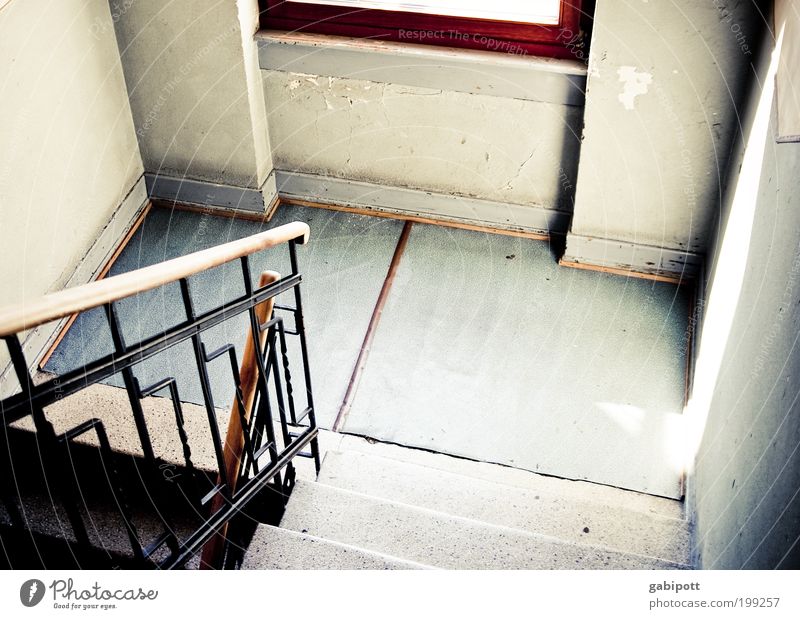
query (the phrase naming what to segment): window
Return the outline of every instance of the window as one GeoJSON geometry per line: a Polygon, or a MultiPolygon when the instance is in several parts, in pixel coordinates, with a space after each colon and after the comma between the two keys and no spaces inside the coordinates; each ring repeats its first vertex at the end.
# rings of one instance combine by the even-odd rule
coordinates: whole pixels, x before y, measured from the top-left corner
{"type": "MultiPolygon", "coordinates": [[[[800,78],[800,44],[798,40],[800,33],[800,15],[795,7],[791,6],[791,0],[778,0],[775,5],[774,22],[774,37],[780,40],[779,61],[776,78],[777,122],[777,142],[800,142],[800,78]]],[[[740,47],[745,54],[752,54],[745,41],[744,32],[739,32],[736,40],[741,40],[740,47]]]]}
{"type": "Polygon", "coordinates": [[[373,39],[486,50],[513,54],[573,58],[582,46],[581,27],[581,0],[410,0],[405,2],[394,0],[261,0],[261,26],[266,29],[327,34],[373,39]]]}

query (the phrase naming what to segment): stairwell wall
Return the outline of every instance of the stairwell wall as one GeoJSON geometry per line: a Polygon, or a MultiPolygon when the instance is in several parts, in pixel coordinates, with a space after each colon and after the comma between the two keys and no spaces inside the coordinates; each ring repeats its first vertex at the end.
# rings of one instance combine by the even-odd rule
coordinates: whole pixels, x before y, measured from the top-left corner
{"type": "Polygon", "coordinates": [[[597,0],[590,58],[584,124],[574,212],[564,260],[574,262],[654,272],[669,272],[692,276],[697,273],[715,228],[739,106],[745,96],[753,50],[760,32],[758,2],[733,0],[642,2],[638,0],[597,0]]]}
{"type": "MultiPolygon", "coordinates": [[[[762,59],[756,66],[749,103],[742,107],[742,140],[732,163],[732,172],[723,206],[721,227],[713,243],[695,383],[687,414],[699,441],[693,478],[692,507],[696,528],[695,541],[699,566],[709,569],[747,569],[800,568],[800,328],[800,143],[777,143],[776,108],[772,90],[775,78],[768,72],[774,40],[769,33],[762,59]]],[[[796,66],[782,86],[798,88],[798,74],[796,66]]]]}
{"type": "MultiPolygon", "coordinates": [[[[107,0],[62,0],[53,3],[40,0],[11,0],[0,9],[0,257],[0,288],[4,305],[35,298],[69,284],[88,282],[146,200],[142,164],[132,120],[107,0]],[[83,261],[92,247],[99,263],[89,264],[83,261]]],[[[27,351],[32,362],[47,340],[46,329],[28,335],[27,351]]],[[[8,359],[5,346],[0,346],[0,370],[6,367],[8,359]]]]}
{"type": "Polygon", "coordinates": [[[148,177],[148,187],[152,197],[245,210],[264,211],[275,199],[273,168],[266,126],[267,121],[258,67],[257,51],[253,36],[258,25],[257,0],[175,0],[165,3],[160,0],[110,0],[119,48],[137,136],[148,177]]]}

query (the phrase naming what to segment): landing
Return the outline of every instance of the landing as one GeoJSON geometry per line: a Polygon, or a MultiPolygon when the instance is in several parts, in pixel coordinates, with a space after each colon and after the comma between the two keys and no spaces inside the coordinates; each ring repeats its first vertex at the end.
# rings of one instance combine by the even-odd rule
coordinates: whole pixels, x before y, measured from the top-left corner
{"type": "MultiPolygon", "coordinates": [[[[418,224],[413,225],[352,405],[342,427],[345,432],[569,478],[582,479],[675,498],[681,494],[676,455],[684,393],[690,291],[679,286],[558,267],[546,242],[418,224]]],[[[310,245],[299,248],[315,396],[320,424],[330,428],[338,413],[403,226],[399,222],[319,209],[282,206],[270,224],[155,208],[114,265],[112,275],[299,219],[312,226],[310,245]]],[[[75,323],[45,368],[59,374],[111,350],[101,314],[88,312],[75,323]]],[[[166,290],[120,303],[120,315],[132,338],[178,323],[182,309],[177,291],[166,290]]],[[[202,403],[190,350],[177,347],[140,370],[143,383],[170,375],[178,377],[182,400],[202,403]]],[[[193,295],[209,304],[242,292],[240,271],[219,269],[192,280],[193,295]]],[[[246,327],[233,322],[207,336],[209,349],[231,340],[241,351],[246,327]]],[[[212,379],[216,405],[224,409],[230,400],[228,368],[218,367],[212,379]]],[[[266,253],[253,262],[253,270],[286,269],[284,253],[266,253]]]]}
{"type": "Polygon", "coordinates": [[[559,267],[545,242],[431,226],[414,226],[344,431],[573,479],[585,479],[664,496],[680,497],[679,475],[674,465],[685,384],[685,335],[689,309],[688,293],[674,285],[559,267]]]}

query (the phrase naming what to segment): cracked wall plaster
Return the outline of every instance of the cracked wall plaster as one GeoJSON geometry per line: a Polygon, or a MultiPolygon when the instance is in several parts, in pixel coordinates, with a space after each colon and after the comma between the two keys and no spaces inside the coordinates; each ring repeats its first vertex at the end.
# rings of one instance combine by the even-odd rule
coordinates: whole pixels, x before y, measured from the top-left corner
{"type": "Polygon", "coordinates": [[[262,71],[273,155],[277,169],[288,170],[498,201],[570,210],[577,166],[582,109],[568,106],[358,80],[306,75],[276,71],[262,71]]]}

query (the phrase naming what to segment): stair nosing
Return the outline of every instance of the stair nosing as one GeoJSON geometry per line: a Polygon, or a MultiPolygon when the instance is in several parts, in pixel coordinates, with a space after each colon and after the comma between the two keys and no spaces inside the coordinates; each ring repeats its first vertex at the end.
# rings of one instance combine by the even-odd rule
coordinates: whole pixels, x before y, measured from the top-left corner
{"type": "Polygon", "coordinates": [[[305,538],[342,548],[352,550],[385,560],[392,562],[403,564],[412,569],[431,570],[441,570],[441,568],[416,561],[392,555],[379,551],[369,549],[349,543],[331,539],[310,533],[268,524],[260,524],[259,527],[263,527],[299,538],[305,538]]]}
{"type": "MultiPolygon", "coordinates": [[[[467,481],[490,485],[495,485],[512,490],[528,492],[535,492],[530,488],[501,481],[491,480],[433,467],[423,465],[388,456],[369,454],[357,451],[333,449],[326,451],[320,470],[320,476],[324,471],[324,462],[327,458],[329,453],[344,455],[352,454],[361,457],[388,460],[403,466],[413,467],[419,470],[429,470],[443,475],[456,477],[467,481]]],[[[536,493],[550,497],[562,497],[566,500],[582,504],[619,507],[624,510],[667,522],[671,522],[681,525],[688,525],[689,521],[685,518],[680,518],[633,508],[626,506],[620,506],[597,500],[575,497],[546,490],[541,491],[537,490],[536,493]]],[[[593,484],[593,482],[554,477],[553,479],[566,482],[586,483],[593,484]]],[[[636,491],[614,488],[623,492],[632,492],[638,494],[636,491]]],[[[599,483],[594,485],[603,487],[599,483]]],[[[529,472],[535,476],[537,473],[529,472]]]]}
{"type": "MultiPolygon", "coordinates": [[[[450,514],[429,508],[411,505],[403,502],[386,499],[363,493],[340,488],[319,481],[313,482],[298,480],[297,486],[311,486],[315,484],[345,495],[353,495],[387,505],[394,505],[412,511],[434,515],[440,518],[457,520],[497,530],[503,532],[507,532],[551,543],[567,545],[574,547],[612,553],[618,555],[629,556],[670,565],[677,568],[692,569],[692,565],[677,562],[654,556],[620,550],[605,546],[576,542],[540,533],[536,533],[505,525],[500,525],[457,515],[450,514]]],[[[280,528],[284,528],[282,522],[280,528]]]]}

